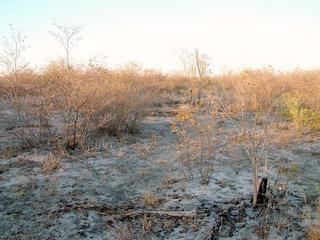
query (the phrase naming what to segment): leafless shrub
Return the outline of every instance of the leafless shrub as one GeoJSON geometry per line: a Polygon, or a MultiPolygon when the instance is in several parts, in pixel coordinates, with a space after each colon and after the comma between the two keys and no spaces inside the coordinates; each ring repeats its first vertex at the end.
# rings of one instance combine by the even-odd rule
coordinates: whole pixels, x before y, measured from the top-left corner
{"type": "Polygon", "coordinates": [[[190,86],[189,85],[190,103],[193,104],[200,104],[201,97],[203,89],[203,80],[210,72],[210,57],[207,55],[199,52],[197,48],[193,51],[183,51],[178,54],[181,63],[183,68],[184,74],[189,78],[190,86]]]}
{"type": "Polygon", "coordinates": [[[213,163],[215,158],[214,154],[216,149],[215,126],[216,125],[215,112],[212,108],[203,115],[203,110],[197,110],[186,105],[185,105],[178,110],[177,113],[176,121],[172,123],[171,130],[179,136],[179,140],[178,149],[180,162],[183,172],[186,172],[187,177],[191,180],[194,176],[194,174],[199,174],[202,184],[208,184],[213,170],[213,163]]]}
{"type": "MultiPolygon", "coordinates": [[[[251,163],[252,174],[253,190],[253,206],[256,206],[257,202],[258,191],[259,173],[260,165],[263,159],[266,159],[263,163],[267,168],[267,146],[270,140],[270,129],[274,120],[271,108],[267,111],[251,111],[251,102],[240,102],[238,106],[237,111],[232,110],[223,103],[223,100],[219,99],[221,111],[227,115],[233,126],[240,143],[246,155],[251,163]]],[[[245,95],[239,94],[245,100],[245,95]]],[[[265,167],[265,175],[267,173],[265,167]]]]}
{"type": "Polygon", "coordinates": [[[13,133],[27,145],[35,146],[41,144],[49,144],[58,142],[68,148],[74,149],[87,144],[92,141],[96,137],[106,133],[116,136],[128,133],[134,133],[139,126],[139,122],[144,118],[148,107],[152,104],[153,95],[152,90],[156,85],[152,85],[152,82],[141,78],[137,73],[125,73],[121,71],[109,71],[103,67],[93,66],[89,66],[86,68],[75,68],[69,69],[63,60],[49,64],[42,72],[32,76],[29,81],[25,81],[25,76],[18,79],[18,85],[20,89],[19,95],[11,101],[13,106],[16,108],[19,115],[19,126],[14,128],[13,133]]]}
{"type": "Polygon", "coordinates": [[[3,39],[2,44],[3,49],[2,53],[0,57],[0,64],[5,67],[8,72],[14,76],[14,80],[16,84],[17,82],[19,73],[25,69],[27,65],[23,55],[26,49],[26,37],[21,34],[23,33],[19,30],[17,30],[12,26],[14,25],[10,25],[11,35],[8,37],[4,36],[3,39]]]}
{"type": "Polygon", "coordinates": [[[82,38],[80,34],[83,30],[83,26],[72,26],[68,24],[61,25],[55,24],[55,25],[57,29],[56,31],[50,31],[50,34],[56,39],[63,49],[65,53],[65,58],[66,64],[68,69],[71,69],[72,65],[71,64],[71,56],[70,56],[73,49],[77,46],[79,42],[82,38]]]}
{"type": "MultiPolygon", "coordinates": [[[[50,104],[56,109],[62,111],[62,115],[64,141],[67,146],[74,149],[96,135],[106,133],[113,135],[118,136],[124,133],[132,133],[137,129],[139,121],[143,118],[147,107],[150,103],[151,95],[148,91],[150,86],[146,83],[138,81],[140,79],[123,77],[121,73],[113,73],[101,68],[89,68],[84,70],[78,69],[58,69],[55,81],[50,89],[53,90],[53,100],[50,104]],[[70,75],[67,79],[63,76],[70,75]]],[[[50,78],[51,72],[46,78],[50,78]]]]}
{"type": "Polygon", "coordinates": [[[244,151],[251,161],[252,169],[254,201],[255,206],[258,180],[260,164],[264,164],[262,160],[267,154],[267,146],[270,139],[270,130],[276,117],[283,117],[283,99],[288,100],[288,95],[290,101],[285,102],[286,111],[289,111],[292,119],[300,124],[308,125],[314,129],[318,128],[318,120],[319,112],[317,107],[319,99],[314,92],[318,87],[317,80],[319,75],[317,71],[299,71],[291,73],[277,73],[271,68],[257,70],[246,70],[239,74],[232,74],[221,77],[220,82],[222,82],[223,91],[218,98],[222,109],[232,122],[244,151]],[[299,106],[293,101],[301,96],[305,96],[299,106]]]}
{"type": "MultiPolygon", "coordinates": [[[[7,94],[13,106],[17,113],[17,122],[18,126],[14,132],[14,134],[18,135],[24,143],[31,144],[29,136],[34,134],[32,126],[36,125],[35,121],[30,121],[29,115],[32,115],[32,111],[26,111],[28,103],[26,101],[23,97],[23,91],[27,89],[22,87],[21,83],[25,81],[28,76],[26,69],[27,65],[23,55],[26,49],[26,37],[22,35],[21,31],[14,29],[11,24],[11,36],[7,37],[3,37],[3,51],[0,57],[0,64],[7,69],[7,75],[3,77],[6,78],[8,82],[6,83],[8,87],[7,90],[11,89],[7,94]]],[[[43,125],[43,118],[37,119],[40,125],[43,125]]],[[[31,78],[33,79],[34,75],[31,74],[31,78]]],[[[40,134],[43,134],[43,127],[40,134]]],[[[34,119],[38,118],[35,115],[34,119]]]]}

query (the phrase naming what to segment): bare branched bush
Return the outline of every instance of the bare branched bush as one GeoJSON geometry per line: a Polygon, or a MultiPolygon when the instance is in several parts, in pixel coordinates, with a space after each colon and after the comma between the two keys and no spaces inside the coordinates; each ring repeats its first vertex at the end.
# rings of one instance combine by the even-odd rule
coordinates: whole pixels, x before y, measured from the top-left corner
{"type": "Polygon", "coordinates": [[[56,28],[56,31],[50,31],[50,34],[56,39],[63,49],[65,53],[65,59],[68,70],[72,67],[71,60],[71,53],[74,48],[79,44],[79,41],[83,38],[79,35],[83,30],[83,26],[72,26],[68,24],[61,25],[55,24],[56,28]]]}
{"type": "Polygon", "coordinates": [[[275,74],[272,69],[260,70],[254,70],[248,69],[243,71],[237,75],[225,76],[227,80],[223,82],[227,85],[232,103],[230,107],[233,112],[238,112],[243,110],[243,106],[247,106],[246,107],[248,111],[253,111],[272,108],[274,103],[275,98],[281,94],[281,80],[275,76],[275,74]]]}
{"type": "Polygon", "coordinates": [[[220,91],[224,93],[223,98],[225,104],[229,106],[231,111],[238,112],[242,110],[243,106],[246,106],[248,111],[257,111],[273,109],[280,112],[283,111],[283,97],[289,95],[294,98],[299,98],[303,95],[303,105],[319,113],[320,99],[317,93],[319,90],[319,81],[320,75],[318,71],[296,71],[292,73],[285,73],[277,72],[271,67],[257,70],[251,69],[247,69],[239,73],[230,73],[219,76],[216,78],[220,91]]]}
{"type": "Polygon", "coordinates": [[[195,176],[200,176],[202,184],[208,184],[210,180],[210,177],[213,171],[213,166],[215,157],[216,139],[216,121],[215,116],[216,112],[211,108],[205,112],[205,114],[202,113],[204,109],[200,109],[192,108],[186,105],[177,110],[177,114],[176,121],[172,123],[171,130],[179,136],[179,143],[178,148],[180,163],[183,171],[190,180],[195,176]]]}
{"type": "Polygon", "coordinates": [[[19,127],[15,127],[14,132],[17,136],[24,140],[25,144],[33,146],[39,144],[49,144],[58,142],[67,148],[74,149],[89,144],[97,137],[107,134],[118,136],[129,133],[134,133],[138,128],[140,122],[144,117],[148,108],[152,103],[154,98],[157,94],[155,86],[152,82],[142,77],[137,73],[130,73],[122,71],[110,71],[102,67],[94,66],[90,66],[83,68],[75,68],[69,69],[64,60],[62,60],[50,64],[41,72],[36,75],[32,75],[32,79],[27,81],[22,78],[18,81],[21,89],[18,102],[13,99],[12,103],[14,107],[19,109],[19,127]]]}
{"type": "Polygon", "coordinates": [[[258,190],[259,176],[263,175],[259,171],[263,163],[265,167],[264,172],[265,170],[264,176],[267,177],[267,146],[270,140],[270,129],[273,122],[273,118],[270,113],[261,116],[259,113],[253,113],[252,119],[248,116],[242,119],[243,134],[242,136],[243,138],[241,142],[244,150],[247,156],[251,162],[252,175],[253,189],[253,206],[256,206],[258,197],[258,190]]]}
{"type": "Polygon", "coordinates": [[[210,57],[207,55],[199,52],[197,48],[193,51],[183,51],[178,54],[180,61],[182,65],[185,76],[189,78],[189,90],[190,96],[189,96],[191,104],[195,105],[195,103],[200,104],[203,88],[203,79],[210,74],[210,57]]]}
{"type": "MultiPolygon", "coordinates": [[[[230,88],[233,99],[233,101],[228,101],[229,105],[225,105],[223,98],[217,98],[220,105],[220,110],[228,116],[228,118],[231,122],[235,131],[238,141],[241,145],[244,152],[250,161],[251,162],[253,195],[253,206],[256,206],[257,202],[258,194],[259,175],[263,175],[259,171],[263,159],[266,159],[263,162],[266,166],[267,146],[270,140],[270,130],[274,120],[272,109],[273,109],[275,98],[271,97],[271,92],[263,91],[262,85],[258,87],[259,81],[264,81],[257,77],[257,80],[253,78],[249,78],[246,82],[242,82],[242,78],[237,84],[235,84],[230,88]],[[246,85],[246,84],[250,80],[250,84],[246,85]]],[[[265,178],[267,173],[265,167],[265,178]]]]}
{"type": "MultiPolygon", "coordinates": [[[[9,99],[17,114],[17,120],[14,127],[17,130],[12,132],[21,138],[20,139],[27,144],[31,144],[31,140],[30,135],[35,135],[32,126],[37,125],[34,121],[40,120],[41,123],[41,119],[34,120],[38,117],[36,116],[33,117],[32,122],[30,117],[33,113],[32,110],[27,107],[28,103],[24,97],[26,91],[30,91],[30,87],[34,88],[27,84],[32,82],[36,79],[34,74],[30,71],[26,71],[27,65],[28,65],[24,57],[24,53],[27,47],[26,44],[26,38],[19,29],[18,31],[10,24],[11,34],[9,37],[3,37],[2,45],[3,45],[2,53],[0,55],[0,64],[7,70],[7,74],[3,77],[4,81],[1,83],[6,90],[6,95],[9,99]]],[[[44,134],[42,130],[40,134],[44,134]]],[[[31,99],[27,101],[32,101],[31,99]]]]}
{"type": "Polygon", "coordinates": [[[63,128],[59,130],[64,137],[63,141],[66,146],[73,149],[85,143],[94,135],[106,133],[116,136],[126,133],[133,133],[137,128],[139,123],[143,118],[148,105],[151,101],[151,97],[150,86],[148,82],[139,81],[139,77],[124,76],[122,72],[110,72],[102,68],[70,69],[64,68],[59,63],[56,70],[53,65],[45,71],[44,77],[50,86],[48,90],[52,92],[50,101],[49,106],[56,110],[57,120],[61,120],[63,128]],[[66,74],[69,77],[65,78],[66,74]]]}
{"type": "Polygon", "coordinates": [[[24,70],[28,64],[27,63],[24,58],[24,53],[27,47],[26,44],[26,36],[24,36],[20,30],[16,30],[12,25],[10,25],[11,35],[7,37],[3,35],[2,46],[2,52],[0,56],[0,64],[6,69],[8,73],[12,74],[15,82],[17,81],[19,76],[18,76],[20,72],[24,70]]]}

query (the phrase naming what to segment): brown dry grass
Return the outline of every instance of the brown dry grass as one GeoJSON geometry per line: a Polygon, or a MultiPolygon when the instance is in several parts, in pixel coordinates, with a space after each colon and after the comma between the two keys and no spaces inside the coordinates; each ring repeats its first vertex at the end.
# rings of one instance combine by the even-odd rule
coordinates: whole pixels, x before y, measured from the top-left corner
{"type": "Polygon", "coordinates": [[[146,192],[145,195],[144,193],[142,199],[144,204],[147,206],[156,206],[154,205],[158,204],[159,200],[159,198],[154,194],[150,192],[146,192]]]}
{"type": "Polygon", "coordinates": [[[308,239],[311,240],[320,240],[320,233],[319,224],[314,224],[315,225],[311,225],[309,228],[308,235],[308,239]]]}
{"type": "Polygon", "coordinates": [[[60,155],[55,155],[51,153],[50,153],[43,162],[42,164],[42,168],[43,172],[48,173],[52,172],[52,171],[56,170],[60,167],[61,157],[60,155]]]}
{"type": "Polygon", "coordinates": [[[143,203],[147,206],[155,206],[159,201],[158,197],[152,193],[151,192],[147,192],[145,193],[144,193],[142,197],[143,201],[143,203]]]}

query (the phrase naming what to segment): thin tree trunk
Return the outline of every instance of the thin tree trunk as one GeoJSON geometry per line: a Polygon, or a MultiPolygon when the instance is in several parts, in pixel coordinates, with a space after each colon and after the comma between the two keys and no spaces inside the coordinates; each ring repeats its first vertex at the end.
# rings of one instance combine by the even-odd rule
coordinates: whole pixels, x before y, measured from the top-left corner
{"type": "Polygon", "coordinates": [[[253,189],[253,207],[255,207],[257,203],[257,186],[258,188],[257,183],[258,179],[256,178],[258,178],[257,173],[257,166],[256,159],[252,159],[252,173],[253,189]]]}

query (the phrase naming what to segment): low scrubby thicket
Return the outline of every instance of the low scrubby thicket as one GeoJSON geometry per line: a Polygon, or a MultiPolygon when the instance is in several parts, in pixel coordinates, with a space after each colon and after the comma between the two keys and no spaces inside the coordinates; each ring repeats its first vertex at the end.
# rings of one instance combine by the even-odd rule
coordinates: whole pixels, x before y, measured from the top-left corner
{"type": "Polygon", "coordinates": [[[14,129],[14,133],[27,144],[33,145],[54,143],[58,142],[68,148],[76,148],[86,144],[101,134],[107,133],[118,137],[122,134],[134,132],[145,115],[147,109],[158,94],[153,81],[142,77],[139,73],[123,69],[116,71],[111,71],[99,66],[89,66],[81,68],[69,68],[62,62],[53,62],[42,71],[38,73],[27,71],[19,74],[18,82],[10,81],[10,76],[3,76],[1,86],[18,114],[18,121],[14,129]]]}
{"type": "MultiPolygon", "coordinates": [[[[134,132],[152,104],[161,105],[166,97],[179,94],[185,96],[186,101],[191,98],[189,90],[192,86],[192,79],[178,74],[165,75],[153,70],[145,71],[138,69],[125,67],[117,70],[109,70],[101,66],[93,65],[69,68],[62,60],[48,64],[42,71],[23,70],[18,77],[7,75],[0,76],[0,96],[8,98],[16,110],[19,117],[13,132],[26,143],[31,145],[42,144],[59,143],[69,148],[75,148],[86,144],[102,134],[108,134],[116,136],[126,133],[134,132]]],[[[258,111],[272,112],[292,122],[300,129],[307,129],[320,130],[320,71],[297,71],[290,73],[280,73],[270,68],[257,70],[248,69],[238,73],[231,73],[218,76],[201,78],[203,100],[217,96],[231,114],[258,111]]]]}
{"type": "Polygon", "coordinates": [[[229,74],[217,77],[216,81],[219,86],[219,95],[226,106],[228,106],[230,111],[234,112],[249,111],[272,111],[289,120],[293,121],[299,129],[306,128],[320,130],[320,72],[315,70],[313,71],[306,71],[298,70],[294,72],[286,73],[277,72],[271,68],[257,70],[248,69],[236,74],[229,74]]]}

